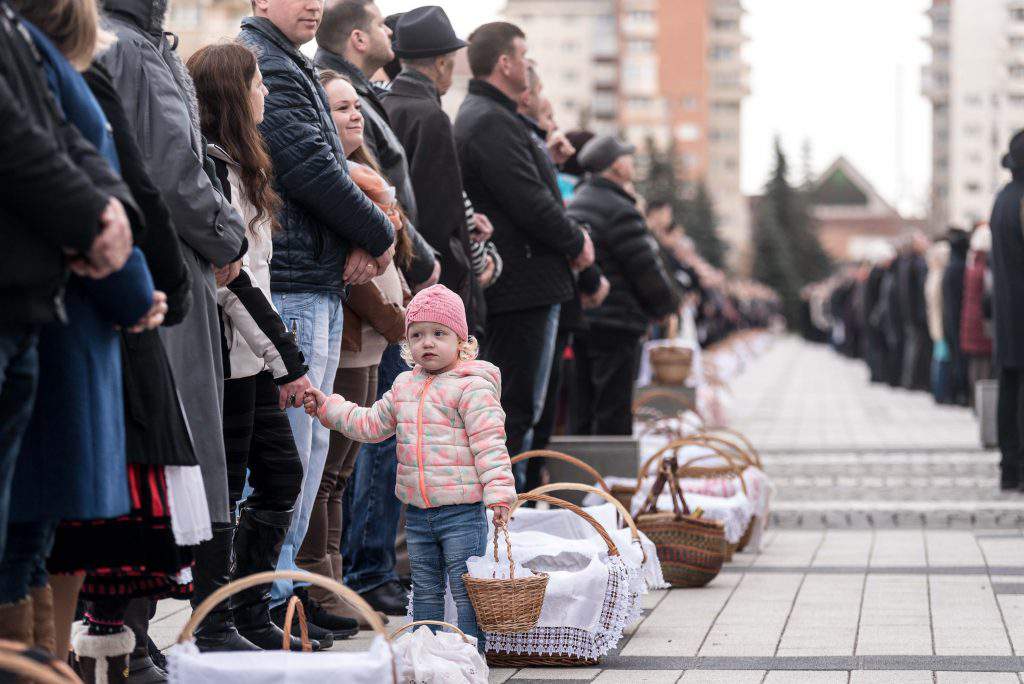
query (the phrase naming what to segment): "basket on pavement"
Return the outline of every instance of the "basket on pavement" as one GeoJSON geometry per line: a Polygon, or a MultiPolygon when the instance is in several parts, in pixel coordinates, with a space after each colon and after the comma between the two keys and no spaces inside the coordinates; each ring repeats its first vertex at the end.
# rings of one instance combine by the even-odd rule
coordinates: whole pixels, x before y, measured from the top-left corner
{"type": "Polygon", "coordinates": [[[693,362],[693,350],[687,347],[667,346],[655,346],[650,349],[650,360],[655,382],[662,385],[682,385],[689,377],[693,362]]]}
{"type": "Polygon", "coordinates": [[[475,578],[464,572],[462,577],[470,600],[476,613],[478,624],[483,631],[504,634],[526,632],[534,628],[538,622],[548,581],[547,574],[538,573],[531,576],[516,578],[510,537],[506,526],[496,527],[494,532],[493,549],[495,563],[499,563],[498,540],[499,532],[504,532],[509,562],[509,578],[475,578]]]}
{"type": "Polygon", "coordinates": [[[726,542],[722,523],[703,519],[689,510],[676,478],[677,462],[673,456],[663,459],[658,476],[645,503],[635,517],[638,528],[655,543],[665,579],[675,587],[698,587],[706,585],[719,574],[726,557],[726,542]],[[658,512],[657,500],[666,484],[669,488],[674,510],[670,512],[658,512]]]}

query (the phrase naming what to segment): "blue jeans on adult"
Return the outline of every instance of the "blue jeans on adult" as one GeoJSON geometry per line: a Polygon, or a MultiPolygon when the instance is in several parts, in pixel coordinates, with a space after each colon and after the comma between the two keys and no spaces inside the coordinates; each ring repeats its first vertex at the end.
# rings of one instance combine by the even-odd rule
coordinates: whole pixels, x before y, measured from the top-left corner
{"type": "MultiPolygon", "coordinates": [[[[312,293],[272,293],[273,302],[288,329],[294,332],[309,369],[308,377],[312,385],[330,396],[332,392],[340,357],[343,323],[343,309],[341,297],[334,294],[312,293]]],[[[295,560],[306,533],[310,516],[323,472],[329,445],[329,431],[300,407],[286,410],[304,473],[300,492],[277,564],[277,570],[298,570],[295,560]]],[[[285,602],[292,594],[293,582],[281,580],[272,587],[272,607],[285,602]]]]}
{"type": "Polygon", "coordinates": [[[484,634],[478,626],[475,612],[461,576],[467,572],[467,559],[471,556],[482,556],[486,550],[488,525],[483,503],[473,503],[422,509],[409,505],[406,512],[406,529],[413,587],[413,620],[444,620],[444,606],[446,579],[450,588],[457,610],[459,628],[478,639],[478,649],[483,653],[485,646],[484,634]]]}
{"type": "Polygon", "coordinates": [[[37,330],[33,327],[0,329],[0,556],[4,552],[9,516],[10,494],[15,467],[20,450],[23,435],[32,411],[34,403],[38,377],[37,330]]]}
{"type": "Polygon", "coordinates": [[[58,524],[57,520],[23,523],[13,523],[8,526],[7,542],[3,554],[0,558],[0,604],[16,603],[27,597],[31,589],[47,586],[49,578],[46,568],[46,560],[52,549],[58,524]]]}
{"type": "MultiPolygon", "coordinates": [[[[378,443],[363,445],[358,454],[354,470],[344,497],[342,552],[346,585],[358,592],[367,592],[391,581],[397,581],[395,545],[402,505],[395,494],[397,461],[395,436],[378,443]]],[[[378,399],[390,389],[398,375],[410,368],[401,357],[400,345],[390,345],[384,352],[378,370],[378,399]]]]}

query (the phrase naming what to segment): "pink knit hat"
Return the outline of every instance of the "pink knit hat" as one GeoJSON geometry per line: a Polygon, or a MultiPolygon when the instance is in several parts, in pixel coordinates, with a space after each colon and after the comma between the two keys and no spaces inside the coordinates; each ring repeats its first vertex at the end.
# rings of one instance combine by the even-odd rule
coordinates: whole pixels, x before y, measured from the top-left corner
{"type": "Polygon", "coordinates": [[[443,285],[437,284],[420,291],[413,297],[406,310],[406,337],[411,324],[418,322],[430,322],[442,324],[455,332],[459,339],[465,341],[468,337],[468,327],[464,305],[460,297],[443,285]]]}

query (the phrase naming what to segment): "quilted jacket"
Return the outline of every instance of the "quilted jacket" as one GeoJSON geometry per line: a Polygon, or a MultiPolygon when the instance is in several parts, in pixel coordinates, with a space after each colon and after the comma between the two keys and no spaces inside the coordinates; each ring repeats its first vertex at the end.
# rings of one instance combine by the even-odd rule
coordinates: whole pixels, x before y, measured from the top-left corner
{"type": "Polygon", "coordinates": [[[316,77],[313,65],[265,16],[243,18],[239,40],[254,49],[269,94],[266,99],[265,116],[260,128],[273,161],[275,185],[285,204],[279,217],[282,229],[274,239],[274,259],[271,270],[271,289],[276,292],[315,292],[344,294],[342,277],[347,253],[353,244],[378,257],[394,242],[394,231],[387,219],[353,183],[329,109],[326,96],[316,77]]]}
{"type": "Polygon", "coordinates": [[[514,480],[505,442],[505,414],[499,402],[501,381],[499,368],[485,361],[466,361],[444,374],[429,374],[419,366],[398,376],[390,390],[372,406],[364,408],[333,394],[320,409],[319,417],[323,425],[357,441],[375,443],[396,434],[398,459],[396,494],[401,501],[420,508],[426,508],[483,501],[486,506],[511,505],[516,499],[514,480]]]}

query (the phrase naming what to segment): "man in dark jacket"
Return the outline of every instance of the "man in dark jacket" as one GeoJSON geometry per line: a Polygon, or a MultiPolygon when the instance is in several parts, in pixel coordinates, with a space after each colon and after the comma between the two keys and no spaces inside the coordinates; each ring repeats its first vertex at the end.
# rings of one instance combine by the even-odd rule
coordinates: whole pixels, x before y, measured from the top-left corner
{"type": "MultiPolygon", "coordinates": [[[[5,248],[0,253],[0,555],[5,547],[12,477],[23,434],[33,407],[38,375],[37,334],[40,325],[65,321],[63,298],[68,262],[81,276],[104,277],[123,267],[132,249],[132,233],[125,207],[139,220],[130,192],[95,149],[62,117],[48,90],[38,56],[19,17],[7,3],[0,1],[0,233],[5,248]]],[[[31,598],[17,603],[0,603],[0,622],[6,635],[24,627],[26,614],[31,615],[31,598]]]]}
{"type": "Polygon", "coordinates": [[[441,256],[441,283],[461,296],[474,328],[475,298],[483,295],[475,285],[462,181],[451,122],[441,106],[441,99],[451,86],[456,52],[467,44],[457,37],[441,7],[420,7],[405,13],[397,22],[394,48],[403,68],[393,82],[383,102],[393,127],[406,151],[419,213],[419,228],[441,256]]]}
{"type": "Polygon", "coordinates": [[[597,263],[610,283],[610,292],[602,305],[585,312],[590,329],[576,337],[574,348],[577,365],[577,409],[574,421],[574,434],[611,435],[628,435],[632,433],[632,396],[642,340],[652,322],[678,311],[681,299],[661,260],[656,242],[648,229],[634,198],[624,187],[634,180],[633,147],[622,143],[612,136],[599,136],[586,144],[579,154],[580,165],[590,174],[577,190],[569,209],[570,215],[592,227],[597,263]]]}
{"type": "Polygon", "coordinates": [[[397,197],[411,224],[405,227],[412,243],[413,257],[409,265],[402,269],[408,283],[415,289],[436,283],[440,273],[440,265],[431,246],[414,226],[418,221],[417,206],[410,181],[405,151],[392,129],[381,100],[382,90],[367,79],[394,57],[391,46],[391,33],[373,0],[338,0],[325,8],[322,22],[316,34],[318,48],[313,60],[318,68],[333,70],[350,80],[360,99],[364,121],[364,147],[380,165],[384,176],[396,190],[397,197]]]}
{"type": "Polygon", "coordinates": [[[999,391],[997,415],[999,444],[1001,452],[1001,489],[1024,489],[1024,310],[1024,236],[1021,213],[1024,199],[1024,130],[1014,136],[1002,164],[1012,172],[1012,180],[997,194],[990,221],[992,238],[991,265],[993,280],[993,301],[995,364],[999,371],[999,391]]]}
{"type": "Polygon", "coordinates": [[[951,383],[950,392],[953,402],[960,405],[968,405],[967,388],[967,358],[960,345],[960,337],[962,310],[967,254],[969,246],[969,237],[967,232],[957,227],[951,227],[946,235],[950,246],[950,258],[942,277],[943,336],[949,347],[951,368],[951,383]]]}
{"type": "MultiPolygon", "coordinates": [[[[388,265],[394,250],[394,231],[388,219],[352,181],[323,88],[319,84],[313,64],[298,48],[313,39],[321,19],[322,3],[285,0],[254,0],[255,16],[243,20],[239,40],[255,49],[268,93],[265,103],[265,118],[260,127],[273,161],[276,187],[284,203],[281,215],[282,230],[275,238],[271,278],[274,303],[289,328],[296,334],[300,348],[310,365],[308,377],[313,386],[331,394],[340,355],[343,316],[342,301],[346,285],[366,283],[388,265]]],[[[291,408],[288,416],[306,474],[278,564],[279,569],[295,569],[296,554],[305,536],[327,456],[329,432],[300,409],[291,408]]],[[[278,582],[273,589],[273,606],[283,605],[292,593],[291,582],[278,582]]]]}
{"type": "Polygon", "coordinates": [[[927,273],[927,265],[924,255],[928,248],[929,240],[919,231],[912,235],[904,256],[900,262],[898,286],[905,334],[905,341],[901,383],[904,388],[914,390],[927,390],[930,385],[931,341],[927,326],[927,310],[924,292],[924,285],[927,273]]]}
{"type": "Polygon", "coordinates": [[[505,410],[508,451],[514,455],[530,445],[530,432],[540,417],[553,354],[560,304],[575,296],[571,267],[581,271],[593,262],[593,247],[588,234],[569,218],[559,196],[556,176],[516,112],[516,99],[527,87],[526,41],[522,31],[510,23],[496,22],[479,27],[469,38],[468,58],[473,76],[453,127],[464,186],[475,208],[489,217],[494,226],[493,240],[506,265],[501,279],[487,290],[488,320],[483,356],[503,370],[502,404],[505,410]]]}

